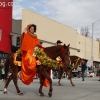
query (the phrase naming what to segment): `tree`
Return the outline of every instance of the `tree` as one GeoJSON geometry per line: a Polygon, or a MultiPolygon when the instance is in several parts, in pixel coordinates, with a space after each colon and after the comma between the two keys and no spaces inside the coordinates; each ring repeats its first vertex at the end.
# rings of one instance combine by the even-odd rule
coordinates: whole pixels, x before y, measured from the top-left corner
{"type": "Polygon", "coordinates": [[[100,42],[100,38],[96,38],[96,41],[100,42]]]}
{"type": "Polygon", "coordinates": [[[88,27],[81,27],[80,33],[84,36],[89,37],[90,37],[90,33],[88,29],[88,27]]]}

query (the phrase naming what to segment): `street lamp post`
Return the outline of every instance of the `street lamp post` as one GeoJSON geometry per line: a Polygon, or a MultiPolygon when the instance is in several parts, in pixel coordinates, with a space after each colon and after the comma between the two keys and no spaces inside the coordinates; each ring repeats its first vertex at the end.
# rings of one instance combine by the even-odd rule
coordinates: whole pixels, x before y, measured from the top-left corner
{"type": "MultiPolygon", "coordinates": [[[[100,19],[98,20],[93,23],[92,24],[92,45],[91,54],[91,58],[92,64],[94,60],[93,51],[93,37],[94,25],[96,22],[100,21],[100,19]]],[[[92,67],[93,67],[93,66],[92,65],[92,67]]]]}

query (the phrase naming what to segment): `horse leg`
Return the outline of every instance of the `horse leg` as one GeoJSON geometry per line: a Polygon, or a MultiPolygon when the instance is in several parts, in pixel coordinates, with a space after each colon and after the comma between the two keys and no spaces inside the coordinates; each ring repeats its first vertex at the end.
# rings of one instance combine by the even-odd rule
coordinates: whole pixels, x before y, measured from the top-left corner
{"type": "Polygon", "coordinates": [[[75,86],[72,81],[71,76],[71,74],[70,69],[65,72],[67,73],[69,80],[70,78],[70,82],[72,86],[75,86]]]}
{"type": "Polygon", "coordinates": [[[53,91],[52,84],[52,79],[51,79],[49,74],[45,71],[41,71],[43,72],[41,74],[43,75],[42,79],[43,78],[39,89],[39,93],[42,93],[43,95],[42,89],[44,82],[45,78],[49,81],[50,85],[49,92],[48,94],[50,98],[52,95],[52,89],[53,91]]]}
{"type": "Polygon", "coordinates": [[[60,82],[62,77],[63,71],[61,69],[60,76],[58,82],[59,87],[61,84],[60,82]]]}
{"type": "Polygon", "coordinates": [[[49,75],[47,78],[50,84],[48,96],[49,95],[50,98],[52,95],[53,88],[52,85],[52,80],[49,75]]]}
{"type": "Polygon", "coordinates": [[[47,71],[46,71],[43,73],[45,77],[49,82],[50,85],[48,94],[50,98],[52,95],[53,88],[52,85],[52,79],[50,77],[50,73],[49,75],[47,71]]]}
{"type": "Polygon", "coordinates": [[[9,84],[13,77],[12,74],[11,74],[7,80],[5,82],[4,90],[4,94],[7,94],[7,88],[9,84]]]}
{"type": "Polygon", "coordinates": [[[13,74],[13,81],[16,88],[17,92],[19,95],[23,95],[23,94],[19,89],[18,85],[17,76],[17,74],[19,73],[15,72],[13,74]]]}
{"type": "Polygon", "coordinates": [[[44,82],[45,79],[42,75],[40,81],[40,86],[39,90],[40,96],[45,96],[43,92],[42,93],[42,89],[44,82]]]}

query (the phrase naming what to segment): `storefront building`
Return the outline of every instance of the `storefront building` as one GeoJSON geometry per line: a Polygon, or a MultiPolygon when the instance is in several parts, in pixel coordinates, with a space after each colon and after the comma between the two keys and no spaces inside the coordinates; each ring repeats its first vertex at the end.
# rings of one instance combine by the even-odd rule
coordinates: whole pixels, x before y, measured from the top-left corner
{"type": "Polygon", "coordinates": [[[2,58],[4,58],[6,54],[11,52],[11,40],[10,33],[12,30],[12,6],[8,6],[7,4],[8,2],[12,2],[12,0],[6,0],[8,1],[4,0],[6,1],[4,2],[1,0],[0,1],[0,58],[4,57],[2,58]],[[5,6],[3,5],[6,4],[5,6]]]}
{"type": "MultiPolygon", "coordinates": [[[[8,52],[12,51],[12,47],[14,47],[13,49],[17,47],[18,48],[19,46],[17,41],[24,29],[28,24],[32,24],[32,23],[37,25],[37,31],[36,33],[41,42],[43,42],[42,46],[46,47],[54,45],[56,45],[56,41],[59,40],[60,40],[67,45],[70,44],[70,54],[78,56],[87,60],[91,60],[91,48],[92,40],[89,38],[82,35],[78,34],[76,29],[70,27],[55,21],[45,17],[32,11],[25,9],[23,9],[22,12],[22,19],[20,20],[14,20],[14,18],[11,22],[11,25],[10,25],[12,29],[11,29],[9,34],[6,36],[4,36],[8,38],[2,38],[2,42],[6,41],[4,40],[10,40],[5,43],[5,44],[2,44],[0,40],[0,46],[2,46],[2,48],[0,48],[0,51],[7,52],[8,52]],[[4,48],[3,50],[4,46],[4,45],[7,45],[5,50],[4,48]]],[[[100,47],[99,42],[94,40],[93,42],[94,44],[93,51],[94,61],[100,62],[100,47]]],[[[1,29],[1,25],[0,27],[1,29]]]]}

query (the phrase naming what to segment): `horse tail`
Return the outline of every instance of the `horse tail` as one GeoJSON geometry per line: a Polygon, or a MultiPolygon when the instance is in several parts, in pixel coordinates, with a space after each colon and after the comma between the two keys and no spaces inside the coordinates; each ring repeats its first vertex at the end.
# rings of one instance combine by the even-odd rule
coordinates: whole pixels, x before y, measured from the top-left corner
{"type": "Polygon", "coordinates": [[[7,55],[5,63],[5,77],[4,75],[5,80],[7,80],[9,69],[9,57],[13,54],[11,53],[7,55]]]}

